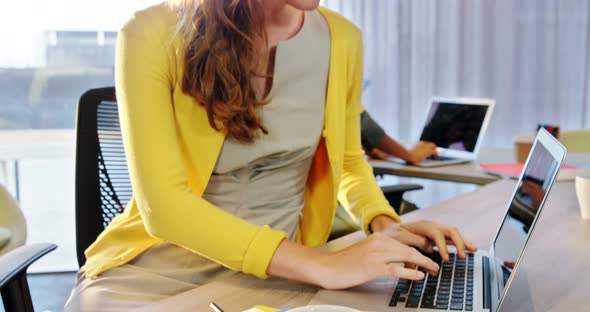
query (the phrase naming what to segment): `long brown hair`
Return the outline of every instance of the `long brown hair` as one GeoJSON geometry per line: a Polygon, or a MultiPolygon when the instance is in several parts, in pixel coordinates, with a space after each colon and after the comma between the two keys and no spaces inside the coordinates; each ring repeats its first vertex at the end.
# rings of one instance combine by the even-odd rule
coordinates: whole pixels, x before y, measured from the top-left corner
{"type": "Polygon", "coordinates": [[[182,80],[182,91],[193,97],[206,108],[210,125],[215,129],[220,131],[216,121],[220,122],[227,133],[242,142],[252,142],[258,130],[267,133],[255,108],[266,103],[262,100],[258,99],[252,85],[252,79],[256,76],[264,76],[259,74],[262,60],[260,56],[261,44],[266,44],[267,39],[264,27],[264,14],[259,0],[170,0],[179,15],[178,33],[182,36],[184,47],[184,74],[182,80]]]}

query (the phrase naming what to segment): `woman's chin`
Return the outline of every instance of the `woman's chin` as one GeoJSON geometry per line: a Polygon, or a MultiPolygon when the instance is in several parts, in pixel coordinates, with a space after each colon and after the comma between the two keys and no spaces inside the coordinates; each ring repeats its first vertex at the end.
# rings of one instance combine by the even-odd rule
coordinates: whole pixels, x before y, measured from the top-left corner
{"type": "Polygon", "coordinates": [[[320,0],[287,0],[287,3],[292,6],[300,10],[303,10],[308,11],[317,9],[319,5],[320,0]]]}

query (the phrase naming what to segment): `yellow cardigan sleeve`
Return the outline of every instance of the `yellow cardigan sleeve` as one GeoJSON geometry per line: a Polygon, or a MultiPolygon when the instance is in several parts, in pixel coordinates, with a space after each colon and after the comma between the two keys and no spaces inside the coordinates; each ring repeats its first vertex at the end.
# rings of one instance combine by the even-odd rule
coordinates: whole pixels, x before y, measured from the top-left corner
{"type": "Polygon", "coordinates": [[[344,153],[343,170],[338,197],[340,202],[352,212],[355,216],[361,220],[362,227],[366,234],[370,234],[369,224],[376,216],[385,215],[390,217],[398,222],[402,222],[400,218],[386,200],[375,179],[372,169],[366,160],[361,144],[360,114],[363,110],[361,99],[363,72],[363,60],[362,37],[358,30],[354,45],[350,51],[348,72],[352,75],[351,84],[348,88],[346,110],[345,142],[344,153]]]}
{"type": "Polygon", "coordinates": [[[181,246],[224,265],[228,268],[266,278],[266,269],[278,245],[286,236],[285,232],[276,231],[266,226],[261,227],[245,221],[211,204],[190,189],[175,126],[172,91],[176,65],[170,39],[163,34],[169,25],[157,25],[158,20],[145,18],[138,21],[137,17],[126,24],[119,34],[116,67],[116,83],[122,130],[134,195],[145,227],[150,235],[181,246]]]}

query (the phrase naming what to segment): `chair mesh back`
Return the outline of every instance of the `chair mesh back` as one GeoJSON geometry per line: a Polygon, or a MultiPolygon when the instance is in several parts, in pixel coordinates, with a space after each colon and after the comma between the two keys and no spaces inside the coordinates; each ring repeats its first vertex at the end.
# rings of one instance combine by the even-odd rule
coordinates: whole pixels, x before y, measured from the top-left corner
{"type": "Polygon", "coordinates": [[[113,102],[100,102],[97,108],[97,130],[99,146],[97,163],[99,176],[100,198],[100,204],[102,212],[102,221],[103,227],[108,226],[114,217],[123,211],[132,196],[132,190],[128,172],[120,128],[117,104],[113,102]]]}
{"type": "Polygon", "coordinates": [[[76,243],[78,263],[81,267],[87,261],[84,252],[97,238],[118,214],[122,212],[132,196],[132,189],[128,173],[120,128],[118,112],[114,87],[89,90],[82,95],[79,102],[77,117],[75,202],[76,210],[76,243]]]}

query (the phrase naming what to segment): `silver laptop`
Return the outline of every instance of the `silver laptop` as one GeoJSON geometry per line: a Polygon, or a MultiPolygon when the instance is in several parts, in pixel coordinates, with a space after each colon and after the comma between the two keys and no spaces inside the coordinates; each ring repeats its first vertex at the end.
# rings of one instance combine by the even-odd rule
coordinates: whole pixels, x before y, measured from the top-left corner
{"type": "Polygon", "coordinates": [[[348,306],[365,311],[439,311],[443,310],[464,311],[487,311],[494,312],[499,310],[515,276],[529,240],[534,239],[533,231],[546,199],[560,168],[566,153],[565,148],[546,131],[542,128],[539,132],[496,235],[489,250],[469,253],[467,259],[459,259],[453,251],[450,262],[441,263],[438,252],[428,256],[441,264],[441,271],[436,277],[428,274],[424,280],[416,281],[389,279],[381,279],[352,289],[340,291],[320,290],[311,303],[316,304],[335,304],[348,306]]]}
{"type": "Polygon", "coordinates": [[[420,138],[421,141],[430,141],[437,145],[438,159],[427,159],[420,163],[414,165],[422,167],[432,167],[462,163],[471,161],[476,159],[484,135],[492,115],[495,104],[494,99],[472,98],[442,98],[436,97],[431,100],[425,123],[420,138]]]}

